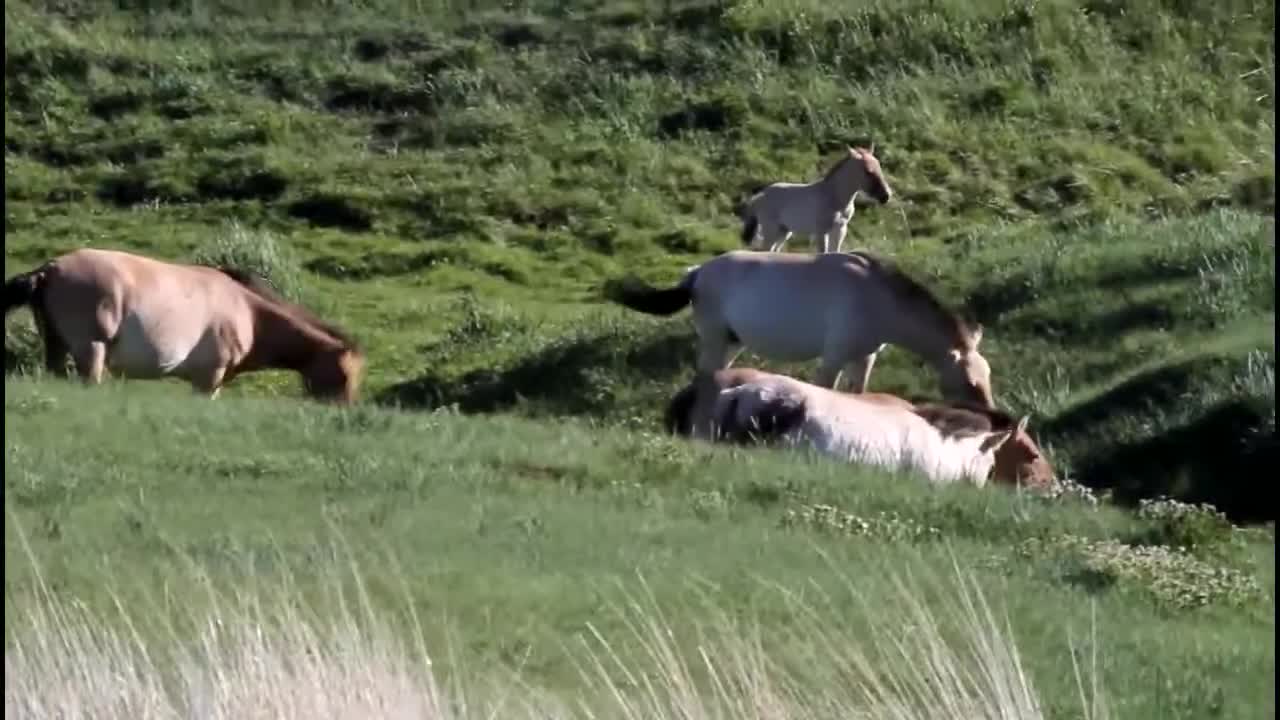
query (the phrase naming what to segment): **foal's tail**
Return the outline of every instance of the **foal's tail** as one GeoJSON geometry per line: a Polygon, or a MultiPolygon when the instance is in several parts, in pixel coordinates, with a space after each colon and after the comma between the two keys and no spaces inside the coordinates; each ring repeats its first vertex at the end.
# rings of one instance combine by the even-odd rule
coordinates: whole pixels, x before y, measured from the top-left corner
{"type": "Polygon", "coordinates": [[[671,288],[659,289],[643,284],[627,286],[615,286],[609,290],[609,299],[631,309],[646,314],[668,316],[680,311],[692,302],[693,294],[692,287],[699,269],[695,267],[689,271],[677,285],[671,288]]]}
{"type": "Polygon", "coordinates": [[[47,265],[26,273],[22,273],[11,278],[5,282],[3,299],[5,316],[15,309],[32,304],[39,296],[43,287],[48,267],[47,265]]]}

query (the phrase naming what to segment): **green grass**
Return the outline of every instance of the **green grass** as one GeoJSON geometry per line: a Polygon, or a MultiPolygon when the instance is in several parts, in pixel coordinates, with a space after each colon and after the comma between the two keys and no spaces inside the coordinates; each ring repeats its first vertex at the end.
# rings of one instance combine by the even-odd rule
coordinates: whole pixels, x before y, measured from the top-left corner
{"type": "MultiPolygon", "coordinates": [[[[444,645],[453,629],[457,661],[479,668],[516,668],[539,686],[570,693],[579,679],[564,648],[591,623],[612,641],[627,634],[617,609],[641,576],[677,628],[708,620],[696,597],[700,591],[731,617],[759,620],[771,638],[789,637],[775,660],[791,663],[816,648],[783,589],[815,604],[818,591],[830,595],[829,618],[849,637],[860,637],[860,608],[893,606],[896,588],[880,579],[898,572],[923,580],[949,574],[952,559],[973,575],[1000,612],[1007,612],[1028,671],[1052,717],[1078,706],[1067,641],[1084,642],[1095,602],[1101,678],[1118,717],[1256,716],[1270,696],[1273,621],[1274,583],[1272,533],[1234,530],[1198,518],[1166,521],[1067,498],[1052,500],[970,488],[931,489],[918,477],[891,477],[797,456],[706,448],[647,434],[504,417],[478,418],[369,409],[333,410],[300,401],[232,398],[197,404],[182,391],[153,384],[86,389],[64,384],[11,381],[6,384],[6,615],[18,611],[37,591],[31,561],[17,533],[24,531],[45,583],[96,608],[131,607],[142,635],[164,634],[164,617],[198,615],[210,600],[192,574],[192,564],[219,587],[268,588],[287,579],[294,592],[321,604],[335,569],[355,562],[376,607],[395,609],[410,601],[432,649],[444,645]],[[1166,550],[1196,537],[1191,550],[1169,565],[1154,565],[1126,550],[1118,562],[1053,546],[1064,535],[1087,541],[1154,542],[1166,550]],[[805,511],[825,504],[873,523],[865,533],[805,511]],[[335,531],[349,551],[333,548],[335,531]],[[1192,534],[1168,531],[1170,521],[1192,534]]],[[[919,597],[936,612],[953,596],[941,587],[919,597]]],[[[633,660],[637,648],[622,642],[620,651],[633,660]]]]}
{"type": "MultiPolygon", "coordinates": [[[[395,552],[413,601],[430,613],[448,608],[472,657],[526,662],[537,682],[563,690],[575,681],[556,643],[614,603],[606,587],[641,570],[665,603],[704,577],[724,604],[785,626],[787,615],[762,587],[832,581],[831,561],[849,577],[913,562],[932,572],[950,564],[931,527],[1009,608],[1032,673],[1050,708],[1078,714],[1063,628],[1082,627],[1096,598],[1108,695],[1119,718],[1262,715],[1275,646],[1255,640],[1273,627],[1270,547],[1239,539],[1193,549],[1197,562],[1226,564],[1262,585],[1263,595],[1232,604],[1232,583],[1197,610],[1169,600],[1216,586],[1212,569],[1116,548],[1108,541],[1173,543],[1182,533],[1105,502],[1098,511],[993,492],[941,491],[790,457],[708,451],[654,436],[666,397],[689,378],[695,350],[688,319],[650,320],[603,303],[601,287],[626,273],[667,284],[689,266],[739,244],[736,207],[759,184],[816,178],[844,143],[874,144],[897,194],[893,206],[859,208],[845,246],[885,252],[983,325],[998,403],[1033,416],[1032,429],[1062,474],[1113,492],[1123,506],[1160,494],[1213,503],[1238,522],[1275,520],[1258,471],[1274,461],[1274,5],[1249,0],[1093,2],[747,2],[411,3],[404,0],[280,4],[268,12],[249,2],[95,3],[7,2],[5,9],[5,276],[78,246],[118,247],[178,260],[229,260],[268,273],[281,289],[355,332],[369,352],[364,405],[346,413],[298,402],[298,380],[276,372],[240,379],[213,405],[171,383],[115,384],[89,392],[38,376],[38,352],[26,312],[6,322],[6,510],[31,535],[35,556],[56,591],[104,605],[110,587],[134,603],[146,592],[198,604],[179,569],[189,557],[229,584],[291,571],[305,587],[322,585],[329,525],[338,524],[383,599],[398,592],[380,549],[395,552]],[[1065,534],[1093,544],[1054,544],[1065,534]]],[[[877,364],[872,389],[936,396],[936,381],[913,357],[891,348],[877,364]]],[[[33,589],[30,566],[6,529],[6,619],[33,589]]],[[[862,589],[888,599],[888,583],[877,578],[862,589]]],[[[779,368],[808,378],[811,364],[779,368]]]]}

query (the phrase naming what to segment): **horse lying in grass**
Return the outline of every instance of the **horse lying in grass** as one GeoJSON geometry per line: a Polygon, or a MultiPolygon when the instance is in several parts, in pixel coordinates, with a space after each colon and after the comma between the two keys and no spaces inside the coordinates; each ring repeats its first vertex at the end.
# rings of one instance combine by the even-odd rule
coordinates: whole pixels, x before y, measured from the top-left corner
{"type": "Polygon", "coordinates": [[[170,263],[122,251],[80,249],[58,257],[37,268],[7,280],[4,289],[4,315],[21,306],[30,305],[45,349],[45,368],[62,374],[69,353],[80,377],[90,384],[99,384],[106,369],[134,379],[181,378],[212,398],[237,375],[264,369],[288,369],[300,373],[309,396],[346,403],[355,401],[365,358],[357,343],[343,331],[277,295],[262,279],[239,270],[170,263]]]}
{"type": "Polygon", "coordinates": [[[855,210],[855,198],[858,193],[866,193],[882,204],[889,203],[893,193],[884,176],[881,166],[872,149],[850,148],[820,181],[806,184],[777,181],[760,190],[745,203],[741,214],[743,222],[742,243],[758,250],[766,244],[771,252],[781,251],[793,232],[812,236],[816,247],[820,239],[822,252],[839,252],[855,210]]]}
{"type": "Polygon", "coordinates": [[[744,444],[777,441],[803,444],[850,461],[890,468],[913,467],[924,471],[938,483],[964,477],[982,486],[989,476],[997,483],[1043,488],[1055,483],[1054,471],[1026,429],[1027,417],[1017,421],[1005,413],[965,404],[916,403],[894,395],[881,393],[841,394],[787,377],[749,368],[733,368],[702,374],[670,399],[663,422],[670,433],[712,441],[744,444]]]}
{"type": "Polygon", "coordinates": [[[945,307],[930,290],[889,263],[864,252],[799,255],[733,250],[690,269],[679,283],[667,289],[638,286],[611,288],[611,299],[631,309],[653,315],[672,315],[691,303],[699,342],[697,370],[709,373],[729,366],[731,353],[745,347],[772,361],[797,361],[821,358],[814,383],[832,389],[847,367],[853,392],[865,392],[877,354],[888,344],[900,345],[920,356],[937,370],[945,397],[976,402],[993,409],[989,364],[977,349],[983,335],[982,325],[969,326],[959,315],[945,307]]]}

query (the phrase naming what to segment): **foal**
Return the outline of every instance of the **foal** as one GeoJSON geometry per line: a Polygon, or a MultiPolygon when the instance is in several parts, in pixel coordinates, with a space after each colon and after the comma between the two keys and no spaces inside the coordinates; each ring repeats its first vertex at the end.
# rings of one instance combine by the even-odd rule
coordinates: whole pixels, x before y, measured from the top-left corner
{"type": "Polygon", "coordinates": [[[240,271],[171,263],[125,252],[87,248],[66,253],[29,272],[15,276],[4,283],[4,313],[29,304],[44,344],[46,369],[62,373],[69,353],[82,380],[98,385],[107,369],[133,379],[181,378],[212,398],[238,374],[266,369],[287,369],[300,373],[309,396],[346,403],[355,401],[364,363],[363,352],[351,337],[301,306],[281,298],[261,279],[240,271]]]}
{"type": "Polygon", "coordinates": [[[855,197],[860,192],[868,194],[882,204],[889,203],[893,193],[884,176],[880,163],[873,153],[873,149],[846,147],[847,151],[821,180],[811,183],[775,182],[760,190],[745,203],[741,216],[744,223],[741,237],[744,245],[758,250],[766,244],[771,252],[781,251],[792,233],[801,233],[813,237],[816,247],[820,238],[822,252],[839,252],[855,210],[855,197]]]}

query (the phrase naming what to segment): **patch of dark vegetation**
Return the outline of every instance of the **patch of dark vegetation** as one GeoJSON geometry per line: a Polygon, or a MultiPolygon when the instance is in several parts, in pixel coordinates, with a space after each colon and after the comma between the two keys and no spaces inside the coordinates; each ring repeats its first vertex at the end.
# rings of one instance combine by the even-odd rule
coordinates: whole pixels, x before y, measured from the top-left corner
{"type": "Polygon", "coordinates": [[[429,86],[424,84],[401,86],[389,80],[355,77],[337,78],[328,84],[325,107],[333,111],[373,111],[392,114],[404,112],[433,113],[436,109],[435,97],[429,86]]]}
{"type": "Polygon", "coordinates": [[[369,231],[373,225],[373,217],[370,211],[346,197],[330,193],[314,195],[297,200],[288,205],[287,211],[290,216],[307,221],[319,227],[332,227],[352,231],[369,231]]]}
{"type": "Polygon", "coordinates": [[[605,414],[619,406],[618,396],[631,390],[632,385],[681,373],[693,363],[692,348],[687,332],[668,332],[643,338],[634,337],[635,333],[615,329],[594,333],[576,333],[553,340],[548,346],[506,368],[474,370],[456,378],[446,377],[433,370],[419,378],[390,386],[375,399],[378,403],[424,409],[455,405],[464,413],[495,412],[521,406],[536,414],[553,416],[605,414]]]}
{"type": "Polygon", "coordinates": [[[212,167],[199,177],[196,182],[196,190],[203,197],[216,199],[272,201],[281,196],[288,186],[288,179],[282,174],[274,170],[263,167],[259,161],[253,159],[237,158],[230,158],[214,162],[212,167]]]}
{"type": "Polygon", "coordinates": [[[429,271],[441,266],[453,266],[473,268],[515,284],[528,284],[529,278],[523,270],[501,261],[477,259],[463,247],[451,244],[424,251],[411,253],[393,252],[373,252],[364,254],[358,258],[342,258],[334,256],[324,256],[313,259],[304,264],[304,269],[318,275],[344,281],[362,281],[374,278],[393,277],[429,271]]]}
{"type": "Polygon", "coordinates": [[[146,100],[144,94],[131,90],[103,94],[90,99],[88,106],[89,112],[100,119],[109,121],[120,117],[124,115],[138,112],[144,107],[146,100]]]}
{"type": "Polygon", "coordinates": [[[744,123],[748,114],[747,104],[742,98],[725,95],[715,99],[691,103],[680,109],[659,117],[657,132],[660,137],[668,139],[677,137],[691,131],[702,131],[720,133],[740,128],[744,123]]]}
{"type": "Polygon", "coordinates": [[[469,38],[489,37],[499,45],[510,50],[549,44],[555,39],[555,32],[544,20],[536,16],[518,17],[500,13],[496,13],[481,17],[463,27],[463,34],[469,38]]]}
{"type": "Polygon", "coordinates": [[[142,203],[159,201],[172,202],[186,202],[192,197],[191,189],[169,178],[157,177],[150,168],[142,166],[134,166],[122,172],[111,175],[101,180],[95,195],[101,200],[123,207],[130,207],[142,203]]]}
{"type": "Polygon", "coordinates": [[[1047,213],[1087,202],[1095,193],[1087,178],[1073,173],[1067,173],[1034,183],[1015,192],[1013,196],[1014,202],[1021,208],[1038,213],[1047,213]]]}
{"type": "Polygon", "coordinates": [[[433,49],[435,43],[424,33],[413,31],[402,31],[389,33],[364,35],[352,42],[351,51],[356,58],[364,62],[373,62],[385,59],[392,54],[415,54],[433,49]]]}

